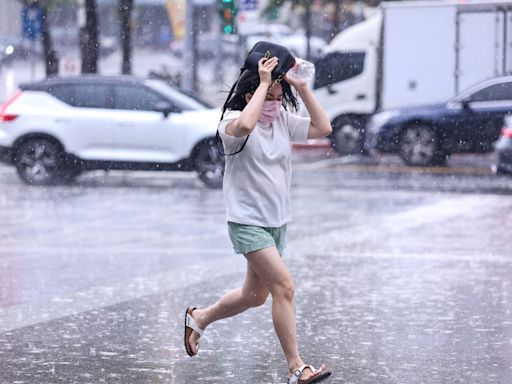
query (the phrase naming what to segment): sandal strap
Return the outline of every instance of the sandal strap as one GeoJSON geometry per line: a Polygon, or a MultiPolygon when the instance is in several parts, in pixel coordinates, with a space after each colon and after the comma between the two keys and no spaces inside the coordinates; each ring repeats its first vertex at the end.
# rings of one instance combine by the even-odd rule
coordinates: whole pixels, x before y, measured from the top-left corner
{"type": "Polygon", "coordinates": [[[187,313],[186,320],[186,326],[190,328],[201,336],[203,335],[204,330],[199,327],[192,316],[190,315],[192,314],[187,313]]]}
{"type": "Polygon", "coordinates": [[[309,365],[303,365],[295,371],[289,380],[289,384],[297,384],[301,375],[303,374],[304,369],[308,368],[314,373],[318,372],[317,371],[313,366],[309,365]]]}

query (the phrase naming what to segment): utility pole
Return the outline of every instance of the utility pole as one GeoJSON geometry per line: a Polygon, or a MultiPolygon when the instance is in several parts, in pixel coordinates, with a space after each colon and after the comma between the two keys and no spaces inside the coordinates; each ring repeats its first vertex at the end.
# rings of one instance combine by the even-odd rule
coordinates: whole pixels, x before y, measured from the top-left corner
{"type": "Polygon", "coordinates": [[[82,65],[82,73],[97,73],[97,68],[99,53],[98,35],[99,31],[96,0],[78,0],[78,8],[77,15],[79,30],[79,36],[82,65]]]}
{"type": "Polygon", "coordinates": [[[132,52],[131,23],[131,19],[133,7],[133,0],[120,0],[120,9],[121,29],[122,55],[122,66],[121,70],[122,74],[131,74],[132,70],[131,60],[132,52]]]}
{"type": "Polygon", "coordinates": [[[198,69],[199,65],[198,40],[198,29],[201,25],[198,21],[199,17],[199,8],[213,5],[215,0],[186,0],[185,28],[184,51],[183,57],[184,61],[183,76],[183,89],[195,95],[199,91],[198,86],[198,69]]]}
{"type": "Polygon", "coordinates": [[[195,1],[186,1],[185,20],[185,29],[184,48],[183,57],[184,61],[183,72],[183,89],[191,94],[195,94],[197,91],[197,59],[195,46],[197,41],[195,30],[195,1]]]}
{"type": "Polygon", "coordinates": [[[312,15],[311,7],[312,3],[310,0],[307,0],[305,6],[305,20],[306,28],[305,26],[306,38],[306,60],[311,60],[311,41],[312,27],[311,23],[312,15]]]}

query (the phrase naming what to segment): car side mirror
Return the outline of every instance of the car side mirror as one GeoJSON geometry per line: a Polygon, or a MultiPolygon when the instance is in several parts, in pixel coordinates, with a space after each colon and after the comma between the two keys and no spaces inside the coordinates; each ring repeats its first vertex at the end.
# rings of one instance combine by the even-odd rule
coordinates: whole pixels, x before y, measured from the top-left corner
{"type": "Polygon", "coordinates": [[[163,101],[156,103],[154,110],[163,114],[166,119],[169,115],[171,113],[175,111],[175,109],[170,103],[163,101]]]}

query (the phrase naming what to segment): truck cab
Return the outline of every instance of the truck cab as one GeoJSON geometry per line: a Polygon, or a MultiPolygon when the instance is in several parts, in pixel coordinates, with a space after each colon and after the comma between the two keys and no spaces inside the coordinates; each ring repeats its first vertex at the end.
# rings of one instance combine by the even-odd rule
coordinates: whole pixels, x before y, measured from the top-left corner
{"type": "Polygon", "coordinates": [[[375,111],[377,104],[379,44],[382,26],[382,15],[378,13],[369,19],[349,28],[338,35],[324,49],[322,58],[316,62],[316,74],[313,86],[314,91],[317,98],[326,111],[333,125],[333,133],[330,138],[334,148],[343,155],[356,153],[361,150],[364,130],[368,117],[375,111]]]}

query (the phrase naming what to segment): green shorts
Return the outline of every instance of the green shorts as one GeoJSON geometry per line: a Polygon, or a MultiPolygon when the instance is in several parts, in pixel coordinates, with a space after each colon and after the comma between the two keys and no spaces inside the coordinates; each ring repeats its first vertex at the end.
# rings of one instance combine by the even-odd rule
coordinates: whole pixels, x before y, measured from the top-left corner
{"type": "Polygon", "coordinates": [[[280,255],[282,255],[284,251],[286,240],[287,223],[280,227],[263,227],[251,225],[247,225],[230,222],[228,222],[228,231],[234,249],[236,253],[245,254],[269,247],[276,247],[280,255]]]}

